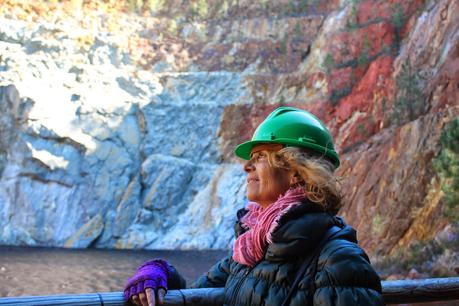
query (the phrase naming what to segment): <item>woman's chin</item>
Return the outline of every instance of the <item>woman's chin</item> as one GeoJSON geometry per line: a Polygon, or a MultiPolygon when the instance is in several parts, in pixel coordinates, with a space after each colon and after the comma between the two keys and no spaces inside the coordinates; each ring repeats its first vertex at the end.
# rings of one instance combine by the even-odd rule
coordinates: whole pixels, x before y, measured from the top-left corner
{"type": "Polygon", "coordinates": [[[251,202],[257,202],[258,198],[255,194],[247,192],[246,197],[247,195],[247,199],[251,202]]]}

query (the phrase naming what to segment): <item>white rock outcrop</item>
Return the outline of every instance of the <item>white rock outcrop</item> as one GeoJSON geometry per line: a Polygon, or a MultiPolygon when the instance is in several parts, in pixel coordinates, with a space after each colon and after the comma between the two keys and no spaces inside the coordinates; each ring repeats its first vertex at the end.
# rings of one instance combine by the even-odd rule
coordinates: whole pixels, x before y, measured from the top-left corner
{"type": "Polygon", "coordinates": [[[243,173],[239,165],[220,164],[218,130],[224,105],[238,102],[247,92],[241,74],[228,72],[201,72],[163,73],[138,69],[131,62],[128,54],[117,46],[116,38],[107,33],[99,33],[88,50],[81,49],[70,34],[78,30],[67,31],[64,25],[42,24],[32,28],[28,23],[0,17],[0,127],[0,244],[81,247],[156,248],[227,248],[230,244],[235,211],[243,205],[243,173]]]}

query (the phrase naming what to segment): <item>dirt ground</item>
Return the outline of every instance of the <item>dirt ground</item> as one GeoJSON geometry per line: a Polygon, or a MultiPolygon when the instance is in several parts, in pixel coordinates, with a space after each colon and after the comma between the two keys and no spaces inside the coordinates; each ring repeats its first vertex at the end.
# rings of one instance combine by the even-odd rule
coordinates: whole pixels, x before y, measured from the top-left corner
{"type": "Polygon", "coordinates": [[[0,247],[0,297],[13,296],[66,294],[77,293],[106,292],[121,291],[126,280],[136,269],[140,264],[149,259],[156,258],[162,258],[174,265],[190,285],[196,278],[206,271],[221,258],[226,255],[227,251],[133,251],[111,250],[85,249],[80,250],[68,249],[0,247]]]}

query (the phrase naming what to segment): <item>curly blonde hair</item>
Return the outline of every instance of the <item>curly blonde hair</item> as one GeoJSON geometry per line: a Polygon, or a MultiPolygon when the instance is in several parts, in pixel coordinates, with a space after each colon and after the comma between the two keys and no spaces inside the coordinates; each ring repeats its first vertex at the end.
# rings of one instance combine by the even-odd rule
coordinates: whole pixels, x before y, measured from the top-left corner
{"type": "Polygon", "coordinates": [[[299,180],[298,186],[303,188],[305,195],[309,200],[322,206],[328,213],[336,214],[342,206],[342,196],[340,188],[340,178],[335,175],[333,163],[323,156],[311,151],[296,147],[286,147],[278,151],[271,151],[268,155],[268,162],[273,167],[282,168],[295,171],[295,174],[299,180]]]}

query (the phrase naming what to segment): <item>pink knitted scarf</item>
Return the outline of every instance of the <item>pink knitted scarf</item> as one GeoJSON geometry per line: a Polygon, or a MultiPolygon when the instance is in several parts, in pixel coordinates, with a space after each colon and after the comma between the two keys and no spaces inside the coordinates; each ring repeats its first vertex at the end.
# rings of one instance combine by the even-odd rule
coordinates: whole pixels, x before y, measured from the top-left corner
{"type": "Polygon", "coordinates": [[[254,202],[249,202],[247,206],[248,212],[241,220],[242,226],[249,229],[245,233],[241,234],[235,241],[233,248],[233,259],[239,263],[250,266],[253,266],[262,259],[268,246],[272,241],[271,235],[278,225],[279,220],[289,209],[302,203],[305,197],[303,190],[300,187],[295,189],[289,189],[285,194],[280,196],[278,200],[264,209],[258,204],[254,202]]]}

